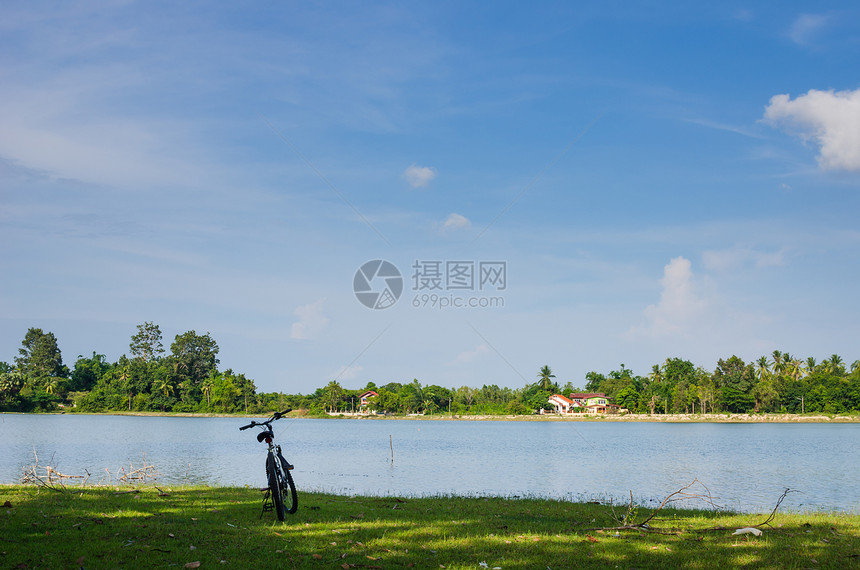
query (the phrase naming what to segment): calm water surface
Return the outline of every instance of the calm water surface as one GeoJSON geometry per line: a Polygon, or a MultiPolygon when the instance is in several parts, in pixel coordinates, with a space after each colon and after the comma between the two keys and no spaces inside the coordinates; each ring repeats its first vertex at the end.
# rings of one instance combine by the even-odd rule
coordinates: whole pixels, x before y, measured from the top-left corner
{"type": "MultiPolygon", "coordinates": [[[[533,496],[580,500],[628,497],[630,490],[639,501],[659,500],[696,478],[706,484],[720,506],[747,511],[769,511],[785,488],[798,489],[782,505],[789,510],[818,510],[860,512],[860,424],[729,424],[589,423],[536,422],[284,419],[274,424],[287,459],[295,465],[294,477],[300,490],[317,490],[346,494],[395,495],[432,495],[443,494],[533,496]]],[[[42,465],[50,463],[65,474],[91,473],[90,482],[114,478],[121,467],[142,466],[144,461],[157,467],[160,482],[264,486],[264,446],[256,441],[255,430],[237,431],[247,420],[236,418],[200,418],[1,414],[0,419],[0,483],[17,482],[24,466],[33,464],[34,449],[42,465]]]]}

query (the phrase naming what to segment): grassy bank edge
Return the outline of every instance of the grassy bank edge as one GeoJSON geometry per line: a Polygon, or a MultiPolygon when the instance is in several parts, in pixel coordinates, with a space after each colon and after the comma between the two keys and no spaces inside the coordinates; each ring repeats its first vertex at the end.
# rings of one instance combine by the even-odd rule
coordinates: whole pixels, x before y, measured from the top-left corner
{"type": "MultiPolygon", "coordinates": [[[[424,421],[539,421],[562,422],[633,422],[676,423],[860,423],[860,413],[846,415],[826,414],[731,414],[727,413],[713,414],[616,414],[596,415],[574,414],[567,415],[549,414],[521,415],[467,415],[445,414],[423,415],[414,414],[404,415],[380,415],[343,413],[319,415],[308,415],[305,410],[297,410],[290,413],[287,417],[296,418],[321,419],[407,420],[424,421]]],[[[82,412],[65,411],[30,414],[26,415],[94,415],[150,417],[259,418],[268,414],[224,413],[210,413],[139,411],[82,412]]],[[[0,412],[0,416],[5,415],[24,415],[18,412],[0,412]]]]}
{"type": "Polygon", "coordinates": [[[1,485],[0,494],[0,552],[4,567],[141,567],[199,567],[384,568],[548,568],[583,567],[658,568],[673,567],[718,568],[745,566],[764,568],[848,568],[860,566],[860,515],[829,513],[777,513],[760,536],[732,534],[737,529],[761,524],[770,514],[743,514],[703,509],[664,509],[644,528],[613,530],[625,521],[643,521],[651,511],[641,506],[633,513],[606,505],[531,498],[465,497],[447,496],[415,498],[348,496],[301,492],[299,512],[282,523],[271,513],[262,513],[260,489],[221,487],[103,487],[69,488],[64,492],[18,485],[1,485]]]}

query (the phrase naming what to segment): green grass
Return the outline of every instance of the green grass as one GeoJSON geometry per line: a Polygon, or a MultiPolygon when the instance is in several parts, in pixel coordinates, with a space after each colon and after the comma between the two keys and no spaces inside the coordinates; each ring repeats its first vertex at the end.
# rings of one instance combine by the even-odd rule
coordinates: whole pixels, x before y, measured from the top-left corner
{"type": "Polygon", "coordinates": [[[408,498],[345,497],[319,493],[299,493],[299,511],[281,524],[270,511],[261,516],[261,493],[258,489],[193,487],[146,487],[130,493],[128,488],[71,487],[62,492],[36,487],[0,486],[0,521],[0,566],[7,568],[186,568],[198,563],[200,568],[483,568],[522,569],[603,568],[860,568],[860,516],[837,514],[778,514],[761,537],[731,535],[733,530],[763,522],[769,515],[730,514],[688,510],[663,510],[651,526],[676,534],[602,531],[594,529],[617,525],[608,506],[533,499],[467,498],[456,497],[408,498]]]}

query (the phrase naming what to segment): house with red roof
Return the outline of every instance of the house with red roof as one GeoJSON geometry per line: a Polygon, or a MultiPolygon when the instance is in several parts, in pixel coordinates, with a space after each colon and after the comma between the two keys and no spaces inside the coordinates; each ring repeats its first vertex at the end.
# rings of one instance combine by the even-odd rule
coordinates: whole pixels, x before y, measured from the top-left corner
{"type": "Polygon", "coordinates": [[[571,399],[559,394],[555,394],[549,397],[549,403],[555,407],[556,413],[563,414],[571,413],[571,409],[575,403],[571,399]]]}
{"type": "Polygon", "coordinates": [[[549,403],[555,406],[556,413],[563,414],[568,414],[580,411],[591,414],[619,413],[620,407],[614,404],[610,403],[609,398],[603,393],[572,393],[569,398],[559,394],[552,395],[549,399],[549,403]]]}
{"type": "Polygon", "coordinates": [[[363,393],[359,396],[360,403],[359,404],[359,411],[363,411],[367,409],[370,399],[379,395],[376,391],[372,390],[368,390],[363,393]]]}

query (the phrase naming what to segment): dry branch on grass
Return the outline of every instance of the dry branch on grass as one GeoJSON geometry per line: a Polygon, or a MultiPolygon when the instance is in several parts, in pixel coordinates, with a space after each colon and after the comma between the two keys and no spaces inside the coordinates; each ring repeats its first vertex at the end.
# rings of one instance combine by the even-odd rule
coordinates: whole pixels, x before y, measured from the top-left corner
{"type": "MultiPolygon", "coordinates": [[[[610,504],[612,515],[618,525],[613,527],[605,527],[593,530],[611,531],[634,530],[645,533],[662,534],[680,534],[681,529],[661,529],[653,527],[649,524],[667,505],[682,501],[700,501],[717,510],[723,509],[716,504],[710,491],[699,479],[694,479],[691,483],[668,495],[657,508],[641,521],[635,522],[636,515],[638,509],[634,502],[632,490],[630,494],[630,500],[623,515],[616,513],[614,505],[610,504]],[[694,490],[697,486],[701,489],[694,490]]],[[[769,526],[781,504],[789,493],[798,491],[786,488],[777,501],[775,507],[766,520],[749,528],[758,528],[764,526],[769,526]]],[[[726,530],[722,527],[712,527],[703,529],[685,529],[689,532],[701,532],[726,530]]]]}
{"type": "MultiPolygon", "coordinates": [[[[23,474],[21,478],[21,483],[41,486],[47,488],[58,491],[65,490],[66,483],[73,482],[82,487],[87,485],[91,476],[88,470],[84,469],[85,475],[71,475],[62,473],[55,468],[53,459],[46,465],[40,465],[38,456],[34,448],[34,463],[23,467],[23,474]]],[[[143,466],[139,467],[129,464],[128,470],[121,466],[113,477],[109,469],[105,469],[106,474],[97,485],[102,484],[110,485],[114,483],[119,484],[137,484],[155,480],[158,474],[154,465],[147,464],[144,453],[143,460],[143,466]]]]}
{"type": "Polygon", "coordinates": [[[716,509],[722,509],[714,501],[710,491],[700,480],[694,479],[691,483],[673,492],[664,498],[660,505],[641,521],[635,522],[638,509],[633,499],[632,490],[630,494],[630,500],[626,508],[626,512],[621,516],[616,513],[614,505],[610,504],[612,515],[618,525],[613,527],[606,527],[594,530],[613,531],[630,530],[658,534],[677,534],[681,531],[676,529],[666,530],[653,527],[649,524],[663,508],[670,504],[685,501],[701,501],[716,509]],[[697,486],[700,489],[694,490],[697,486]]]}
{"type": "Polygon", "coordinates": [[[773,510],[769,516],[765,521],[753,527],[758,528],[766,525],[771,526],[769,523],[773,520],[778,509],[783,501],[789,493],[795,492],[799,492],[799,491],[788,488],[787,487],[777,501],[773,510]]]}
{"type": "Polygon", "coordinates": [[[89,477],[89,472],[86,476],[78,475],[69,475],[59,472],[51,463],[53,463],[53,458],[48,465],[39,465],[39,458],[34,448],[34,464],[23,467],[23,474],[20,482],[27,484],[33,484],[57,491],[64,490],[64,482],[70,480],[83,480],[84,486],[89,477]]]}
{"type": "Polygon", "coordinates": [[[158,476],[154,466],[145,463],[145,455],[144,458],[144,466],[137,468],[130,464],[128,472],[123,466],[117,474],[118,475],[117,480],[126,483],[133,483],[138,482],[145,483],[147,479],[154,480],[158,476]]]}

